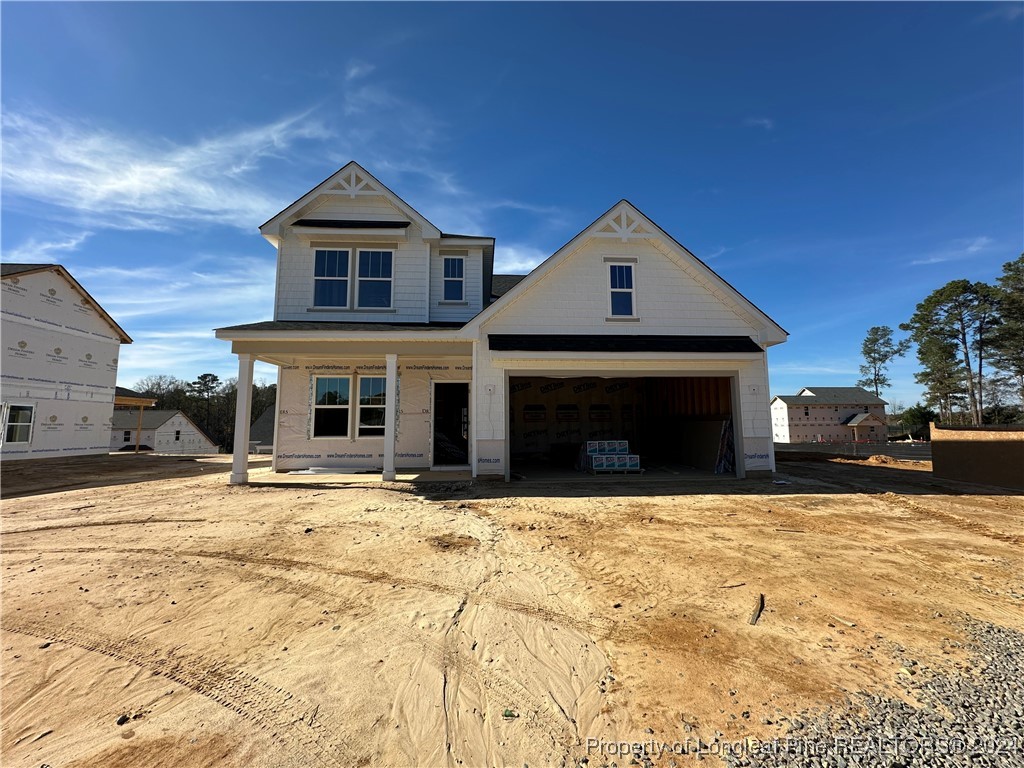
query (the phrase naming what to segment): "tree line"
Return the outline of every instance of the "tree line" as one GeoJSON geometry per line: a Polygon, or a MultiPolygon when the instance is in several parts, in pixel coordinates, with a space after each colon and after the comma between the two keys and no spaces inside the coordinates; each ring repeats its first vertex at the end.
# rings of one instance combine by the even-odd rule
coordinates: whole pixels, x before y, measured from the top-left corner
{"type": "Polygon", "coordinates": [[[862,346],[864,360],[858,385],[873,390],[876,395],[891,385],[887,372],[890,363],[916,345],[916,356],[921,368],[914,379],[925,388],[924,403],[907,410],[915,419],[936,420],[943,423],[976,425],[1024,421],[1024,258],[1023,254],[1015,260],[1006,263],[995,285],[961,279],[952,281],[934,291],[918,304],[911,318],[898,327],[909,336],[897,342],[889,326],[876,326],[869,329],[862,346]]]}
{"type": "MultiPolygon", "coordinates": [[[[231,378],[223,381],[213,373],[203,373],[190,382],[168,375],[153,375],[145,377],[135,384],[133,389],[143,395],[157,399],[155,409],[181,410],[226,452],[233,451],[234,420],[237,397],[237,379],[231,378]]],[[[253,421],[276,402],[276,385],[260,380],[253,384],[251,413],[253,421]]]]}

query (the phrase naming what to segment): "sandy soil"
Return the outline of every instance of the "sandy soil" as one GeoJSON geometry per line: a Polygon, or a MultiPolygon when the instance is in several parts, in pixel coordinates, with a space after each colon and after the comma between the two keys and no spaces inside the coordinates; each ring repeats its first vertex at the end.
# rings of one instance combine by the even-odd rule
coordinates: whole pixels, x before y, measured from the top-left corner
{"type": "Polygon", "coordinates": [[[782,486],[765,481],[703,480],[667,483],[356,485],[253,471],[256,487],[227,487],[228,456],[192,461],[143,456],[105,458],[76,471],[21,472],[5,466],[2,517],[2,762],[4,766],[137,766],[574,765],[586,755],[592,766],[614,758],[588,747],[588,739],[615,741],[772,737],[780,734],[779,716],[840,701],[851,690],[897,695],[901,660],[910,656],[933,668],[960,661],[960,614],[1024,630],[1024,497],[932,479],[927,465],[809,460],[780,463],[782,486]],[[761,593],[766,607],[756,626],[747,622],[761,593]]]}

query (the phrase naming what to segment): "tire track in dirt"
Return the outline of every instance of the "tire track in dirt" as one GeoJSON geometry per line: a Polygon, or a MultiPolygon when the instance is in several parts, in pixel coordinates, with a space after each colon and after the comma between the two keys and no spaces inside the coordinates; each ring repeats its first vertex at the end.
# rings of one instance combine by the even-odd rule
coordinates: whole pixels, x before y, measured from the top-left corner
{"type": "MultiPolygon", "coordinates": [[[[3,547],[2,551],[9,553],[21,552],[67,554],[101,553],[106,554],[135,554],[183,558],[194,557],[291,570],[296,570],[352,578],[368,582],[412,588],[456,597],[460,597],[470,591],[471,587],[456,582],[444,583],[401,576],[389,572],[332,567],[308,561],[277,557],[252,555],[227,551],[183,550],[163,550],[152,548],[123,548],[113,549],[100,547],[60,548],[13,548],[3,547]]],[[[580,617],[546,607],[537,602],[480,594],[478,600],[513,612],[527,615],[552,623],[562,625],[599,638],[606,638],[611,632],[614,623],[600,617],[580,617]]]]}
{"type": "Polygon", "coordinates": [[[1017,545],[1024,545],[1024,536],[1009,534],[996,530],[979,522],[933,508],[922,505],[904,496],[891,492],[872,494],[874,498],[892,506],[897,506],[903,509],[939,522],[945,523],[964,531],[1005,543],[1017,545]]]}
{"type": "Polygon", "coordinates": [[[302,753],[305,765],[352,766],[360,763],[360,757],[352,747],[342,724],[334,722],[311,703],[298,698],[288,691],[270,684],[223,660],[216,660],[198,653],[174,648],[162,649],[135,638],[120,639],[71,625],[53,625],[36,620],[23,623],[2,625],[4,630],[53,642],[66,644],[132,664],[173,681],[225,707],[251,723],[292,754],[302,753]],[[315,718],[307,714],[316,711],[315,718]]]}
{"type": "Polygon", "coordinates": [[[119,520],[85,522],[76,524],[58,525],[49,525],[32,528],[11,530],[4,530],[2,534],[6,537],[14,535],[59,530],[74,530],[87,527],[98,527],[130,525],[207,522],[207,518],[172,518],[168,519],[158,518],[119,520]]]}

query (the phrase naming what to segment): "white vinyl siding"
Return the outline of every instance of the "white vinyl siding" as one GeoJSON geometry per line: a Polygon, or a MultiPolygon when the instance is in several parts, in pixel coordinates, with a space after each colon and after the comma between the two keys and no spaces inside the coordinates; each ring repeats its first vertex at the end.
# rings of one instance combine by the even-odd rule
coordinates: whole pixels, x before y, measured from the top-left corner
{"type": "Polygon", "coordinates": [[[443,248],[432,257],[430,275],[430,321],[466,322],[483,309],[482,299],[483,289],[483,261],[482,248],[455,249],[443,248]],[[445,276],[447,261],[454,258],[462,260],[462,299],[458,301],[445,300],[445,283],[453,279],[445,276]]]}

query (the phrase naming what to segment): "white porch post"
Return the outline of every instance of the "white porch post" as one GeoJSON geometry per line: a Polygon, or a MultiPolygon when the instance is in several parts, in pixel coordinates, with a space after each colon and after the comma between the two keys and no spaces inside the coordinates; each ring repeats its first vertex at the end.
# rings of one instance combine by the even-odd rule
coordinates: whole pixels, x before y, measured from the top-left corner
{"type": "Polygon", "coordinates": [[[397,398],[397,354],[386,354],[386,390],[384,440],[384,451],[382,481],[391,481],[396,479],[395,462],[396,440],[395,428],[396,424],[397,398]]]}
{"type": "Polygon", "coordinates": [[[237,383],[233,462],[230,478],[230,484],[245,484],[248,480],[248,459],[251,413],[252,389],[254,366],[254,359],[251,354],[238,354],[239,368],[237,383]]]}

